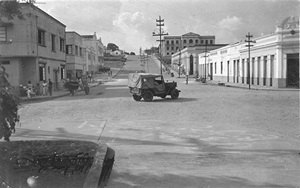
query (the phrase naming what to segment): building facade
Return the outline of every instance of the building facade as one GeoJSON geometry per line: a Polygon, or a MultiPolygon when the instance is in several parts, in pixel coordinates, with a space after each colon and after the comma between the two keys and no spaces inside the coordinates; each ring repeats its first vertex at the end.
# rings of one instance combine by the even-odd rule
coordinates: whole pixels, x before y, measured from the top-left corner
{"type": "Polygon", "coordinates": [[[199,34],[195,34],[195,33],[190,32],[180,36],[165,36],[162,45],[161,52],[163,57],[166,57],[171,58],[171,56],[180,50],[181,50],[187,47],[191,47],[208,44],[211,45],[215,44],[215,36],[200,36],[199,34]]]}
{"type": "Polygon", "coordinates": [[[179,71],[180,68],[180,74],[187,75],[185,74],[191,75],[195,75],[197,78],[199,74],[199,62],[198,58],[201,53],[216,49],[226,46],[226,44],[209,44],[205,45],[201,45],[190,47],[186,47],[183,49],[175,53],[171,56],[171,65],[174,69],[179,71]]]}
{"type": "Polygon", "coordinates": [[[215,50],[211,50],[206,58],[204,53],[198,55],[199,61],[199,76],[207,78],[218,82],[245,85],[260,87],[283,88],[292,87],[299,88],[299,17],[290,17],[286,19],[279,25],[274,33],[256,38],[252,39],[256,41],[250,49],[250,60],[249,57],[249,52],[245,42],[241,42],[229,45],[215,50]]]}
{"type": "Polygon", "coordinates": [[[66,60],[65,49],[65,30],[66,26],[31,3],[20,3],[21,9],[24,19],[16,18],[9,20],[5,18],[1,18],[0,23],[0,58],[1,64],[5,67],[9,77],[8,79],[12,86],[17,86],[21,84],[26,85],[29,80],[36,86],[45,80],[51,79],[54,84],[54,88],[59,89],[62,85],[62,81],[65,77],[65,64],[66,60]]]}
{"type": "Polygon", "coordinates": [[[88,67],[88,63],[86,60],[86,50],[83,46],[83,44],[82,37],[77,33],[73,31],[71,32],[66,32],[66,74],[68,79],[77,78],[82,76],[82,75],[87,73],[88,67]]]}
{"type": "Polygon", "coordinates": [[[86,50],[86,57],[87,67],[87,71],[93,73],[98,71],[101,66],[104,66],[104,54],[105,48],[101,40],[101,38],[97,39],[97,36],[95,32],[93,35],[81,35],[83,44],[83,46],[86,50]]]}

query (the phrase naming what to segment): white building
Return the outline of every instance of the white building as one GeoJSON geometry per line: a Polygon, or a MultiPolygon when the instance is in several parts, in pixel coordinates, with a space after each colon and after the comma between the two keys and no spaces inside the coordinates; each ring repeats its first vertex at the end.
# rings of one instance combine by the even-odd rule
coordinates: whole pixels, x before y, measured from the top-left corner
{"type": "Polygon", "coordinates": [[[243,85],[249,85],[254,85],[257,87],[264,87],[279,88],[294,87],[299,88],[299,17],[289,17],[282,22],[276,29],[275,33],[251,39],[256,41],[250,49],[250,65],[248,62],[249,57],[247,44],[244,42],[240,42],[217,49],[213,50],[206,54],[202,53],[198,55],[199,63],[199,77],[204,77],[210,80],[225,83],[231,83],[243,85]]]}

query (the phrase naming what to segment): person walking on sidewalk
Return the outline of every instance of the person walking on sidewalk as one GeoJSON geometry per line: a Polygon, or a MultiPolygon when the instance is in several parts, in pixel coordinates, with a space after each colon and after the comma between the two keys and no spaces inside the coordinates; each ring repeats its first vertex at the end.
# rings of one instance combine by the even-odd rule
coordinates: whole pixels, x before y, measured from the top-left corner
{"type": "Polygon", "coordinates": [[[50,96],[52,96],[52,88],[53,84],[50,78],[48,81],[48,91],[50,96]]]}

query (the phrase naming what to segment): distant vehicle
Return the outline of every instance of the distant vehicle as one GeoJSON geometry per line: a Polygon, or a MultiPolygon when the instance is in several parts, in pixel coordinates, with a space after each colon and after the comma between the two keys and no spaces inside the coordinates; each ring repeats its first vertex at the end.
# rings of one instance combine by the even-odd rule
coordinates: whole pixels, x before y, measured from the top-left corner
{"type": "Polygon", "coordinates": [[[177,82],[165,82],[163,76],[159,74],[143,73],[130,73],[128,79],[128,86],[133,97],[134,101],[139,101],[143,98],[146,102],[152,101],[154,96],[158,96],[159,97],[164,98],[168,95],[170,95],[172,99],[178,99],[180,90],[176,89],[177,85],[177,82]]]}
{"type": "Polygon", "coordinates": [[[109,71],[110,71],[110,67],[106,67],[102,66],[104,67],[100,67],[99,70],[100,73],[105,73],[109,71]]]}

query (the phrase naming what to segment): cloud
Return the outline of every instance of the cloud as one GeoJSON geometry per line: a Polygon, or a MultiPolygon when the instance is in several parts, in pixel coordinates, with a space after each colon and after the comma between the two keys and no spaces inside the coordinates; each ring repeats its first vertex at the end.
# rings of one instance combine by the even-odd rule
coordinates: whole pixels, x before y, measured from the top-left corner
{"type": "Polygon", "coordinates": [[[233,16],[231,17],[227,17],[223,19],[217,24],[219,28],[219,29],[223,29],[229,31],[233,31],[237,30],[241,27],[242,23],[242,22],[241,18],[235,17],[237,16],[233,16]]]}

